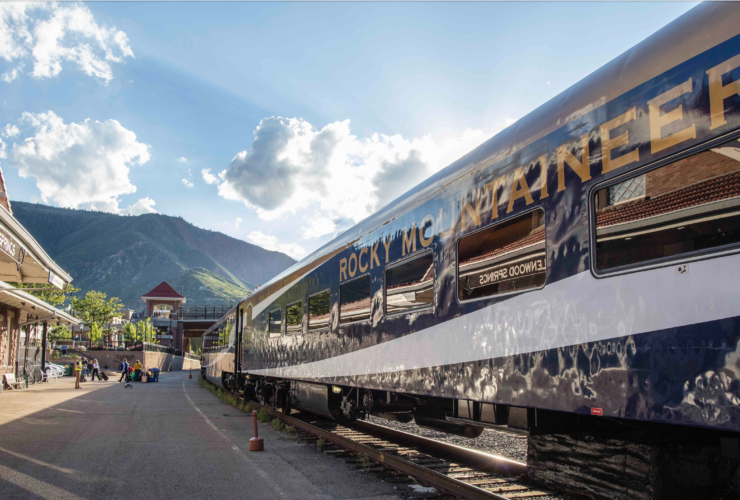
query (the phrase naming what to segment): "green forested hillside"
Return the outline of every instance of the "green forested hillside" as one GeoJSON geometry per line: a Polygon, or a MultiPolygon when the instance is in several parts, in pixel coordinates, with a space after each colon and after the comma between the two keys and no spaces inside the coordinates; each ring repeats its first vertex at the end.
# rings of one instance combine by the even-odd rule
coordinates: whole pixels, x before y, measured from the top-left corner
{"type": "Polygon", "coordinates": [[[294,263],[293,259],[282,253],[270,251],[217,232],[200,229],[180,218],[156,214],[133,216],[121,216],[105,213],[58,208],[15,201],[12,206],[14,215],[62,268],[72,275],[74,285],[84,291],[95,289],[119,297],[127,306],[138,310],[144,306],[139,297],[163,281],[167,281],[179,291],[182,286],[185,295],[189,295],[191,304],[229,304],[229,299],[239,299],[249,290],[273,277],[294,263]]]}

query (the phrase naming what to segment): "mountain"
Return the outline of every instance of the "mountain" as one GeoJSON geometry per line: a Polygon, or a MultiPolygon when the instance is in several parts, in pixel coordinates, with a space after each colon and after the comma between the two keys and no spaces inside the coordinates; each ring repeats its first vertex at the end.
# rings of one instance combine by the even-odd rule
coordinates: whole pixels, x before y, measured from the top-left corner
{"type": "Polygon", "coordinates": [[[14,217],[26,228],[53,259],[73,277],[73,285],[83,291],[97,290],[120,298],[126,306],[138,310],[144,308],[140,296],[153,288],[162,281],[166,281],[189,298],[190,305],[228,305],[230,300],[240,299],[251,289],[275,276],[295,262],[292,258],[279,252],[270,251],[218,232],[198,228],[180,218],[157,214],[122,216],[101,212],[60,208],[21,202],[12,202],[14,217]]]}

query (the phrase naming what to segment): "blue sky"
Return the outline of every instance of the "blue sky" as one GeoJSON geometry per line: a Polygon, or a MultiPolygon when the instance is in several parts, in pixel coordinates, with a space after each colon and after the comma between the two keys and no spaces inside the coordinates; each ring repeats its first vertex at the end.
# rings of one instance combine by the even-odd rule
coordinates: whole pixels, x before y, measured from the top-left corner
{"type": "Polygon", "coordinates": [[[1,163],[10,199],[135,214],[151,211],[181,216],[194,224],[301,257],[565,89],[696,5],[692,3],[304,3],[104,2],[34,6],[0,4],[1,163]]]}

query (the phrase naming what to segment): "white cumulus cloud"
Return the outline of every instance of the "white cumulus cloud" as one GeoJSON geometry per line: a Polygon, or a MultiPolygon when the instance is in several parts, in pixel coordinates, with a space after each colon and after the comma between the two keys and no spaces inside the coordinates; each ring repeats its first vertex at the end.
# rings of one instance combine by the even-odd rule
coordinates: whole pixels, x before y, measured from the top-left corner
{"type": "Polygon", "coordinates": [[[204,180],[207,184],[215,184],[219,181],[218,177],[210,173],[210,169],[202,169],[201,172],[202,176],[204,180]]]}
{"type": "Polygon", "coordinates": [[[333,122],[318,130],[301,118],[272,117],[263,119],[254,132],[254,139],[248,150],[237,153],[228,167],[216,176],[208,170],[202,170],[204,180],[210,184],[217,184],[219,195],[227,199],[239,201],[256,210],[260,218],[267,221],[313,207],[317,217],[300,230],[305,238],[318,237],[335,231],[340,225],[335,222],[342,219],[341,230],[346,229],[348,220],[355,223],[371,214],[440,169],[449,164],[510,124],[508,120],[488,130],[468,130],[459,134],[433,138],[429,135],[410,139],[397,135],[374,134],[367,138],[359,138],[351,133],[349,120],[333,122]]]}
{"type": "Polygon", "coordinates": [[[180,163],[187,163],[188,161],[188,159],[184,157],[180,157],[177,161],[180,163]]]}
{"type": "Polygon", "coordinates": [[[10,163],[17,168],[22,178],[34,177],[44,203],[51,202],[63,207],[77,208],[88,204],[96,209],[116,213],[140,213],[153,212],[154,202],[146,197],[128,208],[119,208],[119,197],[137,191],[129,178],[129,166],[142,165],[150,159],[149,146],[137,141],[135,133],[125,128],[117,120],[95,121],[87,119],[80,123],[66,123],[53,112],[43,113],[24,113],[20,121],[23,126],[29,126],[31,135],[13,145],[10,163]]]}
{"type": "Polygon", "coordinates": [[[268,250],[276,251],[284,253],[296,259],[299,259],[306,255],[306,250],[294,243],[279,243],[278,238],[272,235],[265,234],[260,231],[252,231],[247,236],[247,240],[252,243],[268,250]]]}
{"type": "Polygon", "coordinates": [[[16,79],[22,74],[22,70],[25,64],[21,63],[11,70],[4,72],[0,77],[4,81],[7,83],[10,83],[16,79]]]}
{"type": "Polygon", "coordinates": [[[1,129],[2,136],[6,138],[17,136],[20,132],[19,128],[15,125],[8,123],[5,127],[1,129]]]}
{"type": "Polygon", "coordinates": [[[335,221],[327,217],[316,216],[310,219],[307,225],[300,228],[303,238],[307,239],[320,237],[335,232],[337,228],[337,225],[335,221]]]}
{"type": "Polygon", "coordinates": [[[32,3],[6,2],[0,4],[0,57],[9,63],[16,61],[20,63],[13,70],[2,75],[3,81],[10,82],[19,76],[25,61],[32,63],[31,75],[37,78],[46,78],[58,75],[66,64],[73,65],[88,75],[108,82],[113,78],[112,63],[122,63],[126,57],[134,57],[126,34],[116,28],[98,24],[87,6],[80,3],[32,3]]]}
{"type": "Polygon", "coordinates": [[[183,177],[182,182],[185,186],[190,188],[194,187],[194,186],[193,182],[186,178],[184,178],[183,177]]]}

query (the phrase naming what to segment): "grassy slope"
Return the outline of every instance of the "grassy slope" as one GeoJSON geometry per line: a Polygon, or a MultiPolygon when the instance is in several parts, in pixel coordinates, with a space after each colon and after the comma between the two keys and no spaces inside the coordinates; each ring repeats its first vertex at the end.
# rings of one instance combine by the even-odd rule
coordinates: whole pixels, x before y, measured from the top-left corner
{"type": "Polygon", "coordinates": [[[228,304],[228,299],[240,298],[256,284],[263,283],[295,262],[284,254],[269,251],[219,233],[196,228],[182,219],[155,214],[127,217],[98,212],[88,212],[17,202],[13,206],[16,217],[59,264],[74,277],[74,285],[83,290],[96,289],[121,298],[127,306],[139,309],[143,303],[138,298],[165,279],[172,285],[182,282],[182,286],[188,285],[199,291],[201,285],[215,291],[212,297],[204,295],[201,299],[228,304]]]}

